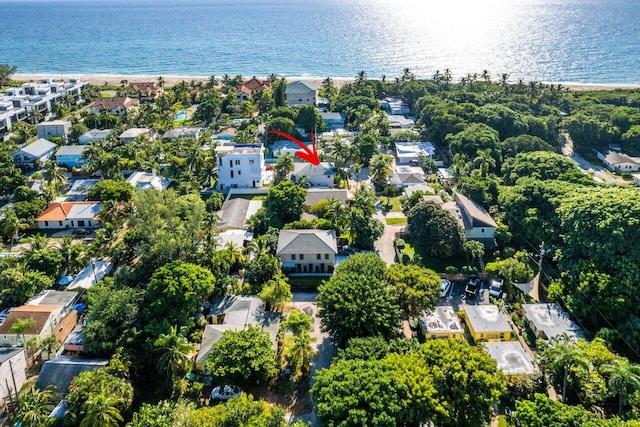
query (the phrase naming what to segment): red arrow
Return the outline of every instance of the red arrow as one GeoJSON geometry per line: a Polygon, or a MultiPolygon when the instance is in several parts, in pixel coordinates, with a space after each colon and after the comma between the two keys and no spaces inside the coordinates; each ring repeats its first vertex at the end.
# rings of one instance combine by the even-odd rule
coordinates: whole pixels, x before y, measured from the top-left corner
{"type": "Polygon", "coordinates": [[[314,165],[319,165],[320,162],[318,156],[315,143],[315,135],[311,132],[312,140],[312,144],[310,148],[302,142],[288,134],[284,132],[276,130],[270,130],[266,132],[269,134],[274,134],[285,138],[293,142],[302,148],[302,151],[296,151],[295,154],[298,157],[309,162],[314,165]]]}

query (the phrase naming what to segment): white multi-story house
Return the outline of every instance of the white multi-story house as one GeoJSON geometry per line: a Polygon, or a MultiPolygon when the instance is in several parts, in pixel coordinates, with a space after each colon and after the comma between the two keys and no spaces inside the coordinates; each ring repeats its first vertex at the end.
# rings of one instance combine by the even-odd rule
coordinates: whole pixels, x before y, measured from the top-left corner
{"type": "Polygon", "coordinates": [[[60,137],[65,143],[67,141],[68,135],[71,125],[70,121],[62,120],[53,120],[55,121],[43,122],[37,125],[37,136],[41,138],[60,137]]]}
{"type": "Polygon", "coordinates": [[[285,93],[287,105],[315,105],[317,97],[317,89],[315,85],[311,83],[307,83],[300,81],[295,81],[286,85],[285,93]]]}
{"type": "Polygon", "coordinates": [[[216,148],[217,163],[218,171],[218,189],[224,191],[234,188],[260,188],[263,183],[264,157],[264,146],[261,144],[239,144],[232,146],[220,146],[216,148]]]}

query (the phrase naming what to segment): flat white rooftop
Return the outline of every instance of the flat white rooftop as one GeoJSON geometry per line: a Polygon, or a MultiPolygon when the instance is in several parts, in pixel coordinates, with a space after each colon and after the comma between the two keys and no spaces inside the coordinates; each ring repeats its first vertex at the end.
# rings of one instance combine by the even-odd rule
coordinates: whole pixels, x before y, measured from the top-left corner
{"type": "Polygon", "coordinates": [[[534,325],[537,330],[543,332],[545,336],[549,339],[565,334],[570,337],[576,338],[581,336],[581,331],[579,326],[570,318],[569,314],[564,311],[556,303],[545,303],[541,304],[523,304],[522,307],[525,313],[527,320],[534,325]]]}
{"type": "Polygon", "coordinates": [[[432,311],[423,313],[419,318],[419,322],[425,334],[436,334],[459,333],[463,333],[463,328],[460,321],[452,306],[436,306],[432,311]]]}
{"type": "Polygon", "coordinates": [[[494,305],[463,305],[462,308],[465,312],[466,316],[475,332],[479,333],[484,332],[513,332],[508,322],[506,315],[500,311],[498,307],[494,305]]]}
{"type": "Polygon", "coordinates": [[[523,348],[519,341],[506,341],[504,342],[487,342],[483,344],[492,358],[497,361],[497,367],[502,370],[505,375],[530,375],[534,373],[535,369],[532,358],[523,348]]]}

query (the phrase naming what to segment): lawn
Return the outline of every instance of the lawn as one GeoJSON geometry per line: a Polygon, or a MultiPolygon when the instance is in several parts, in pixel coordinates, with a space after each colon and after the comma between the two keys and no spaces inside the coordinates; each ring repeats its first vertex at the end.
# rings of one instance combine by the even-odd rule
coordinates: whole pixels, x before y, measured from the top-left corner
{"type": "Polygon", "coordinates": [[[403,225],[407,224],[407,220],[406,217],[397,217],[393,218],[386,218],[386,224],[389,225],[403,225]]]}
{"type": "Polygon", "coordinates": [[[418,254],[422,260],[422,265],[439,273],[444,273],[447,266],[454,266],[460,270],[464,266],[468,263],[464,256],[445,259],[438,258],[427,255],[420,246],[415,246],[408,242],[405,242],[405,247],[403,252],[408,254],[413,259],[414,254],[418,254]]]}
{"type": "Polygon", "coordinates": [[[289,283],[291,287],[292,291],[317,291],[317,287],[327,278],[319,277],[312,276],[310,277],[289,277],[289,283]]]}
{"type": "Polygon", "coordinates": [[[230,200],[233,199],[237,199],[256,200],[264,200],[267,196],[263,194],[236,194],[231,197],[230,200]]]}
{"type": "Polygon", "coordinates": [[[393,197],[389,198],[381,195],[380,200],[382,206],[386,212],[402,212],[400,201],[401,196],[393,197]]]}

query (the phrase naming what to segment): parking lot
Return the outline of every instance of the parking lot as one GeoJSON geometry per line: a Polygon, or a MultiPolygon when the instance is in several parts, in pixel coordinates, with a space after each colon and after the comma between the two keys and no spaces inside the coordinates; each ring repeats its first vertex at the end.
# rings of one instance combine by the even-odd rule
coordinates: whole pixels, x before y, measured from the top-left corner
{"type": "Polygon", "coordinates": [[[439,301],[438,305],[443,305],[452,306],[457,311],[461,305],[465,304],[470,305],[489,304],[489,290],[487,282],[481,282],[481,286],[477,298],[467,298],[465,295],[465,287],[467,282],[456,282],[454,281],[448,293],[439,301]]]}

